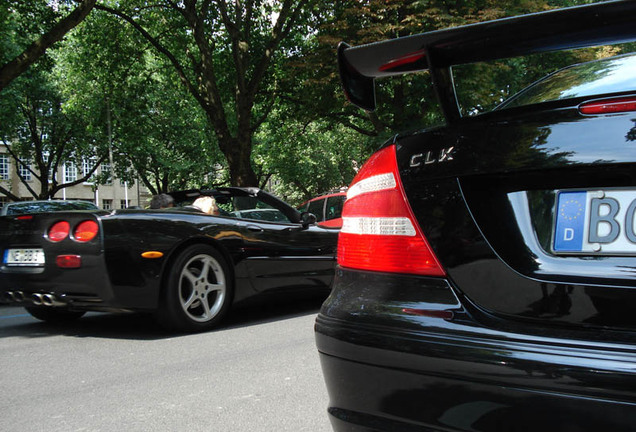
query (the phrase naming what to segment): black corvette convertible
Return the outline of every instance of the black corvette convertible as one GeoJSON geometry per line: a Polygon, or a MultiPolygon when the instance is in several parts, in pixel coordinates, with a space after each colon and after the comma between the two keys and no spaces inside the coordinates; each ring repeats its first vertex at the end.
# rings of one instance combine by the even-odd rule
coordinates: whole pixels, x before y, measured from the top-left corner
{"type": "Polygon", "coordinates": [[[4,300],[23,305],[34,317],[48,321],[77,319],[87,311],[154,311],[161,323],[170,328],[187,331],[197,331],[211,328],[221,320],[232,304],[267,292],[287,290],[328,290],[333,276],[337,230],[315,226],[315,217],[308,213],[301,213],[277,198],[257,188],[221,188],[208,191],[195,190],[172,194],[181,206],[159,210],[76,211],[9,216],[0,217],[0,289],[4,300]],[[207,215],[188,205],[201,194],[215,197],[221,215],[207,215]]]}
{"type": "Polygon", "coordinates": [[[329,414],[335,431],[635,431],[636,419],[636,55],[628,54],[570,66],[554,73],[523,90],[492,111],[464,117],[457,103],[451,66],[556,50],[636,41],[636,1],[617,1],[528,15],[352,47],[341,45],[338,53],[342,81],[350,101],[368,110],[374,110],[374,78],[428,69],[447,121],[443,126],[395,136],[366,162],[348,190],[338,248],[338,265],[332,291],[316,320],[316,339],[330,399],[329,414]]]}

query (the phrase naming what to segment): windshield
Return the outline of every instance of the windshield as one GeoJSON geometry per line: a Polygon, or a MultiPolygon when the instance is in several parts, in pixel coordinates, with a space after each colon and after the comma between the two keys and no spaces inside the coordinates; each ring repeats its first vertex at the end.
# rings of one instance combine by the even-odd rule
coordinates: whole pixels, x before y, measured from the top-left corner
{"type": "Polygon", "coordinates": [[[636,55],[629,54],[622,56],[609,58],[576,65],[560,70],[535,83],[500,105],[497,109],[509,108],[557,100],[636,90],[636,55]]]}

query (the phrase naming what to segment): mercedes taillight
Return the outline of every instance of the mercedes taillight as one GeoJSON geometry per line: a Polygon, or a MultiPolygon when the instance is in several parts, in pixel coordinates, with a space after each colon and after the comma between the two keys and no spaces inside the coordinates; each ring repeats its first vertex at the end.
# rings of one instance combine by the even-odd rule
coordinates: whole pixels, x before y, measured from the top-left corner
{"type": "Polygon", "coordinates": [[[384,148],[373,155],[358,173],[348,191],[342,214],[343,224],[338,243],[338,263],[342,267],[383,272],[403,273],[443,277],[445,273],[431,249],[415,218],[404,192],[398,172],[395,144],[384,148]]]}

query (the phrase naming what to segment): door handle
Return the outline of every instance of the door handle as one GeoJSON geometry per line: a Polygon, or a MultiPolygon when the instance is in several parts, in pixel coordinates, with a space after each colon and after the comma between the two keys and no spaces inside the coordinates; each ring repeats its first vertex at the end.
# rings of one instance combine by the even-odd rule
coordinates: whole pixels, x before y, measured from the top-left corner
{"type": "Polygon", "coordinates": [[[252,232],[262,232],[263,230],[260,226],[254,225],[247,225],[247,229],[252,232]]]}

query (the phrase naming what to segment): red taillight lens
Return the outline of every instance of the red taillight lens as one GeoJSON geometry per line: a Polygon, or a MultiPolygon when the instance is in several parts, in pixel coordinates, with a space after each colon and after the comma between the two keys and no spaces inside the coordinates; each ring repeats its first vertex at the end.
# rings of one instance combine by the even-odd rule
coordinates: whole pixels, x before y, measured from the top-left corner
{"type": "Polygon", "coordinates": [[[339,235],[338,248],[338,263],[343,267],[385,272],[408,273],[442,277],[445,273],[431,249],[414,217],[403,190],[398,173],[395,146],[391,145],[373,155],[360,171],[349,189],[343,210],[343,226],[339,235]]]}
{"type": "Polygon", "coordinates": [[[63,240],[68,237],[70,230],[70,224],[65,221],[59,221],[54,224],[48,231],[48,239],[53,242],[59,242],[63,240]]]}
{"type": "Polygon", "coordinates": [[[591,115],[606,114],[625,112],[636,111],[636,96],[608,99],[584,103],[579,106],[579,111],[583,114],[591,115]]]}
{"type": "Polygon", "coordinates": [[[79,242],[87,242],[95,238],[99,230],[98,224],[92,220],[86,220],[77,225],[74,231],[74,238],[79,242]]]}
{"type": "Polygon", "coordinates": [[[81,268],[81,257],[77,255],[60,255],[56,257],[56,265],[61,268],[81,268]]]}

